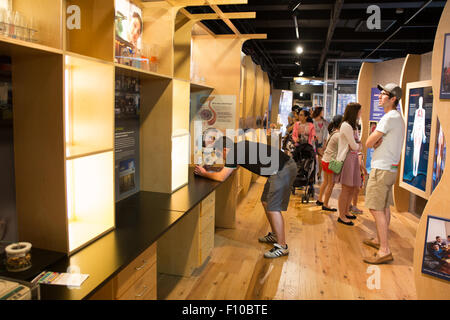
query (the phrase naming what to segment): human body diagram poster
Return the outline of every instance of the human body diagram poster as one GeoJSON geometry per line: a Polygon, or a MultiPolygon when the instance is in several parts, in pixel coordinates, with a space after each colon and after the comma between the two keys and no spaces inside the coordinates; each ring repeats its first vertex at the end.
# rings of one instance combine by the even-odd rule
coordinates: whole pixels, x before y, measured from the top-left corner
{"type": "Polygon", "coordinates": [[[236,126],[236,96],[232,95],[211,95],[206,97],[204,96],[200,98],[197,104],[200,107],[196,114],[195,120],[201,120],[204,129],[210,128],[212,127],[223,131],[227,129],[234,129],[236,126]]]}
{"type": "Polygon", "coordinates": [[[218,137],[225,134],[227,129],[236,129],[236,103],[237,97],[234,95],[196,95],[191,102],[191,121],[194,121],[194,141],[195,163],[199,164],[203,163],[211,165],[216,162],[218,155],[213,154],[211,146],[218,137]]]}
{"type": "Polygon", "coordinates": [[[409,99],[407,125],[407,132],[406,136],[403,174],[403,182],[408,184],[424,192],[425,192],[427,179],[428,163],[430,156],[430,137],[432,121],[432,116],[433,98],[432,87],[426,87],[422,88],[414,88],[409,91],[409,99]]]}

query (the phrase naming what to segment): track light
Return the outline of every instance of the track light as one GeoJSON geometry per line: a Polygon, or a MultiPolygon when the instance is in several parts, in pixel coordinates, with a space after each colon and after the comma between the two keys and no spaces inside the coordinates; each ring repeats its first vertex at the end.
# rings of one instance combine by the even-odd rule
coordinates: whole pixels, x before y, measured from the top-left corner
{"type": "Polygon", "coordinates": [[[300,77],[304,75],[304,72],[302,70],[299,74],[300,77]]]}
{"type": "Polygon", "coordinates": [[[295,6],[294,7],[292,10],[293,12],[296,11],[297,8],[301,5],[301,1],[295,6]]]}
{"type": "Polygon", "coordinates": [[[297,60],[296,62],[295,60],[295,64],[298,66],[302,65],[301,64],[301,62],[297,60]]]}
{"type": "Polygon", "coordinates": [[[303,47],[301,46],[297,46],[296,50],[297,54],[302,54],[303,52],[303,47]]]}

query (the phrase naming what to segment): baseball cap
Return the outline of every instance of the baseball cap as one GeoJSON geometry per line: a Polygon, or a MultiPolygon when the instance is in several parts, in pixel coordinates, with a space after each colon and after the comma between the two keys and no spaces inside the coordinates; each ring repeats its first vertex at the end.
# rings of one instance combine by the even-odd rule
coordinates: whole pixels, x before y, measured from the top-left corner
{"type": "Polygon", "coordinates": [[[399,100],[402,98],[402,90],[397,84],[393,83],[389,83],[385,85],[378,84],[377,88],[381,91],[383,90],[390,93],[391,95],[395,97],[399,100]]]}

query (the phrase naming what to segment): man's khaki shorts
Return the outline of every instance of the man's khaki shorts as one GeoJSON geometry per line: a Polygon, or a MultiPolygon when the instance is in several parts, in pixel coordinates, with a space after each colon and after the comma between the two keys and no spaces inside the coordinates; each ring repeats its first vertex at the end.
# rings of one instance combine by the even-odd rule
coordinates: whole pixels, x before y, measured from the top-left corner
{"type": "Polygon", "coordinates": [[[365,204],[367,208],[378,211],[383,211],[387,208],[394,204],[393,198],[392,187],[396,181],[397,176],[397,172],[393,172],[385,170],[376,169],[372,169],[370,173],[366,189],[365,204]]]}

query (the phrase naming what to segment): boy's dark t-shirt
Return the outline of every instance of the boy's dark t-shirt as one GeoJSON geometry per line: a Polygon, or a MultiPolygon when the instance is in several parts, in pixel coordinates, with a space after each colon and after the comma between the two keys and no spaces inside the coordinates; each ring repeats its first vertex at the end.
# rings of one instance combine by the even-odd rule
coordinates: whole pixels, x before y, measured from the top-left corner
{"type": "Polygon", "coordinates": [[[237,143],[234,143],[233,148],[227,155],[226,160],[225,167],[231,168],[235,168],[239,165],[248,170],[258,175],[268,177],[277,173],[277,172],[282,170],[286,162],[291,158],[277,148],[269,146],[265,144],[246,141],[242,141],[237,143]]]}

